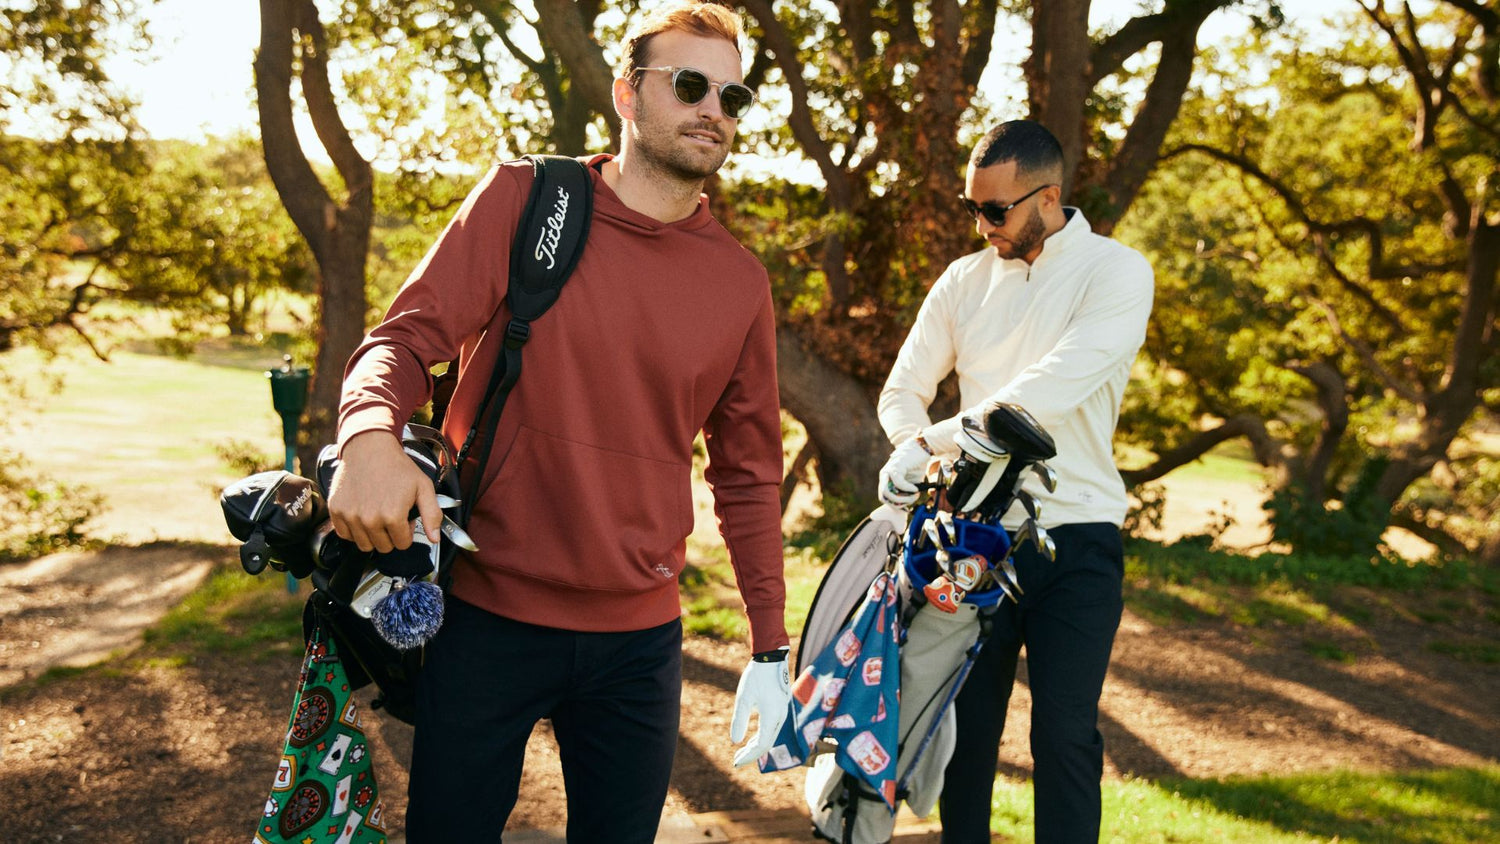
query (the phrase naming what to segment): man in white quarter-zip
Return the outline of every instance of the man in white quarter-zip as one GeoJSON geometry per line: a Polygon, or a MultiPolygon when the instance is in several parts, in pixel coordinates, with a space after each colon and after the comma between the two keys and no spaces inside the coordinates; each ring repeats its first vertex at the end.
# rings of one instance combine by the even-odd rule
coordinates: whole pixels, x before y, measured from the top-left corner
{"type": "MultiPolygon", "coordinates": [[[[1031,121],[1011,121],[991,129],[971,154],[962,203],[988,246],[953,262],[931,288],[879,397],[879,419],[896,449],[880,475],[880,498],[907,508],[917,499],[916,484],[933,458],[956,459],[960,450],[982,459],[987,451],[961,430],[964,416],[980,419],[995,401],[1016,404],[1030,412],[1056,441],[1056,491],[1050,493],[1032,476],[1026,487],[1040,505],[1040,521],[1057,544],[1056,560],[1048,562],[1028,544],[1013,556],[1023,591],[1018,603],[1002,602],[991,636],[955,704],[960,738],[947,770],[940,808],[944,842],[988,842],[989,807],[998,750],[1021,647],[1025,646],[1031,695],[1036,841],[1098,841],[1104,742],[1097,728],[1098,702],[1122,608],[1123,554],[1119,530],[1127,508],[1125,488],[1113,461],[1112,439],[1132,363],[1143,341],[1153,300],[1153,270],[1139,252],[1093,232],[1081,211],[1061,204],[1063,161],[1060,145],[1047,129],[1031,121]],[[930,420],[928,408],[949,371],[957,374],[962,411],[948,419],[930,420]]],[[[1005,524],[1015,528],[1025,515],[1018,507],[1005,524]]]]}

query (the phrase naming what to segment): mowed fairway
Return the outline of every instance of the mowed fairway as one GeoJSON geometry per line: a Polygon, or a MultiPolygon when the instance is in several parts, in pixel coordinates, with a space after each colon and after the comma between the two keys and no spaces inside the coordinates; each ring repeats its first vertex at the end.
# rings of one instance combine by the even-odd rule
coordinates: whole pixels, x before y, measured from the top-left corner
{"type": "Polygon", "coordinates": [[[239,354],[233,366],[210,365],[199,361],[115,351],[107,363],[79,351],[49,362],[29,349],[8,354],[8,371],[25,385],[25,397],[12,396],[0,433],[0,446],[23,454],[34,470],[66,483],[86,485],[105,495],[106,507],[89,529],[93,536],[134,544],[161,538],[230,542],[217,502],[217,491],[238,478],[214,448],[234,439],[247,442],[270,463],[278,463],[283,453],[279,419],[272,407],[265,369],[272,367],[280,356],[268,348],[264,353],[239,354]],[[62,376],[61,391],[51,392],[44,371],[62,376]]]}

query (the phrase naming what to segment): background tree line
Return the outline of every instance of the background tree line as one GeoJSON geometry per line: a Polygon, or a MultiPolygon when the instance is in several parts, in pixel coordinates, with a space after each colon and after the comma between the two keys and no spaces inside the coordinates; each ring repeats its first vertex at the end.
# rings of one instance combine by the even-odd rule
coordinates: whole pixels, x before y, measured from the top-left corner
{"type": "MultiPolygon", "coordinates": [[[[1500,380],[1496,352],[1496,163],[1500,156],[1500,119],[1495,100],[1500,2],[1349,3],[1340,44],[1298,43],[1272,1],[1160,0],[1105,32],[1090,30],[1087,1],[846,2],[745,2],[747,80],[761,91],[766,119],[745,124],[740,148],[772,160],[802,162],[813,180],[732,167],[709,188],[718,214],[770,268],[777,298],[783,406],[805,426],[823,490],[867,499],[887,450],[872,401],[925,291],[946,263],[979,245],[957,203],[968,145],[993,120],[1030,115],[1058,133],[1067,155],[1066,194],[1095,225],[1147,253],[1158,273],[1157,307],[1120,428],[1127,482],[1143,486],[1229,440],[1245,440],[1272,475],[1275,536],[1305,549],[1369,553],[1388,524],[1404,525],[1445,548],[1500,562],[1495,527],[1500,475],[1493,444],[1500,380]],[[1203,22],[1231,5],[1250,15],[1255,27],[1233,48],[1200,50],[1203,22]],[[1030,31],[1024,58],[990,54],[997,26],[1030,31]],[[1012,72],[1014,91],[980,91],[980,76],[992,62],[1012,72]]],[[[262,0],[256,79],[263,163],[287,216],[267,212],[265,179],[245,146],[172,154],[142,143],[99,71],[105,44],[70,23],[71,42],[47,25],[77,14],[76,4],[36,3],[30,18],[12,10],[5,53],[39,55],[106,103],[71,113],[30,93],[33,102],[94,132],[62,131],[46,143],[5,135],[5,201],[34,211],[27,229],[6,218],[0,274],[30,281],[37,297],[0,295],[0,337],[69,322],[71,295],[210,302],[232,326],[236,288],[303,284],[317,304],[311,444],[328,438],[342,364],[390,293],[390,275],[415,258],[485,164],[538,149],[574,154],[611,148],[617,133],[608,93],[619,37],[641,10],[636,2],[490,2],[486,0],[262,0]],[[289,235],[261,255],[212,226],[229,213],[289,235]],[[71,286],[57,282],[59,259],[95,261],[107,271],[71,286]],[[305,110],[331,168],[308,159],[293,117],[305,110]],[[80,167],[111,175],[79,187],[80,167]]],[[[89,16],[135,18],[142,10],[104,1],[83,3],[89,16]]]]}

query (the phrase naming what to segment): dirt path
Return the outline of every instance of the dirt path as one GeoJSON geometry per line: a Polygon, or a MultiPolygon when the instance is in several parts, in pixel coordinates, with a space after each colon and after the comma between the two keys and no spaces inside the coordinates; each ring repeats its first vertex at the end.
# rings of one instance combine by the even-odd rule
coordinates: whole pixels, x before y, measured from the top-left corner
{"type": "MultiPolygon", "coordinates": [[[[174,508],[171,523],[154,523],[139,511],[144,502],[203,497],[200,488],[132,489],[111,500],[104,526],[124,542],[97,552],[61,554],[0,570],[0,790],[8,798],[0,815],[0,841],[241,841],[265,802],[298,673],[296,658],[223,657],[176,665],[119,659],[106,668],[37,685],[29,681],[53,665],[85,665],[136,648],[142,630],[194,588],[213,567],[238,568],[232,547],[196,541],[225,539],[215,506],[190,519],[174,508]],[[143,535],[124,533],[127,525],[151,526],[143,535]]],[[[1461,662],[1428,649],[1433,640],[1497,635],[1494,611],[1482,631],[1420,621],[1419,608],[1389,605],[1377,596],[1370,612],[1336,634],[1352,665],[1314,657],[1304,645],[1305,632],[1296,628],[1243,630],[1222,622],[1161,628],[1127,611],[1103,702],[1109,776],[1210,776],[1344,767],[1389,768],[1475,764],[1500,759],[1500,666],[1461,662]]],[[[743,645],[693,637],[686,642],[683,721],[667,819],[712,811],[801,810],[802,777],[797,773],[769,776],[729,767],[728,725],[736,679],[747,655],[743,645]]],[[[566,812],[556,748],[544,723],[530,743],[525,786],[510,826],[515,829],[557,828],[566,812]]],[[[1234,512],[1241,525],[1229,538],[1249,545],[1264,540],[1253,491],[1218,488],[1169,498],[1166,534],[1194,533],[1222,512],[1234,512]]],[[[370,718],[371,745],[394,834],[403,830],[405,771],[398,760],[410,732],[375,715],[370,718]]],[[[1022,777],[1028,772],[1029,697],[1023,682],[1017,689],[1001,758],[1004,771],[1022,777]]],[[[1465,596],[1428,596],[1427,602],[1465,603],[1465,596]]],[[[713,530],[705,499],[703,530],[713,530]]]]}
{"type": "MultiPolygon", "coordinates": [[[[129,616],[194,580],[200,567],[237,565],[230,548],[163,543],[80,555],[61,555],[0,573],[0,649],[7,678],[0,682],[0,792],[9,797],[0,818],[0,841],[241,840],[263,803],[278,755],[297,670],[294,657],[268,660],[240,657],[95,671],[37,686],[16,680],[49,660],[86,654],[82,640],[136,628],[129,616]]],[[[1495,622],[1454,609],[1475,597],[1439,594],[1422,606],[1397,605],[1378,595],[1352,595],[1368,605],[1366,619],[1335,634],[1352,664],[1310,655],[1300,627],[1242,629],[1220,622],[1160,627],[1127,611],[1102,705],[1109,775],[1199,777],[1338,768],[1381,769],[1480,764],[1500,759],[1500,668],[1432,652],[1430,642],[1497,634],[1495,622]],[[1457,622],[1421,621],[1440,603],[1457,622]]],[[[683,724],[668,811],[670,819],[707,811],[800,808],[802,777],[796,773],[768,776],[730,767],[727,736],[733,689],[745,657],[743,645],[693,637],[686,644],[683,724]]],[[[565,810],[556,751],[544,724],[531,743],[525,788],[510,826],[516,829],[557,827],[565,810]]],[[[395,834],[401,832],[405,772],[391,751],[406,735],[375,715],[370,722],[375,762],[395,834]]],[[[1006,773],[1026,776],[1029,698],[1023,683],[1018,687],[1001,759],[1006,773]]],[[[105,649],[130,648],[127,637],[105,649]]]]}
{"type": "Polygon", "coordinates": [[[218,547],[157,543],[98,552],[71,552],[52,555],[11,567],[0,567],[0,690],[55,666],[80,667],[100,662],[116,652],[130,651],[141,642],[141,633],[200,583],[223,553],[218,547]]]}

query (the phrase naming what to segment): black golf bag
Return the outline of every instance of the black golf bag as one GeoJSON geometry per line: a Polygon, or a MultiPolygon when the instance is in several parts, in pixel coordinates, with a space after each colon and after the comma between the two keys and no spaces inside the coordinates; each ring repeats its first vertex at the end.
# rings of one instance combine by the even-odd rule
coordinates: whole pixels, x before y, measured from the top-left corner
{"type": "MultiPolygon", "coordinates": [[[[259,473],[228,487],[220,498],[230,532],[244,542],[240,555],[247,572],[255,574],[267,567],[307,579],[314,589],[302,613],[305,639],[319,626],[333,638],[344,661],[351,687],[357,689],[374,682],[380,691],[372,704],[411,724],[415,714],[415,680],[423,658],[422,648],[399,649],[380,634],[366,609],[362,614],[355,599],[371,589],[423,580],[444,583],[457,551],[446,536],[434,563],[429,547],[416,541],[407,550],[381,554],[362,551],[333,532],[325,502],[338,466],[336,450],[330,445],[321,452],[314,481],[282,471],[259,473]]],[[[439,431],[423,426],[407,425],[403,433],[403,449],[432,481],[438,494],[458,500],[458,477],[439,431]]]]}

